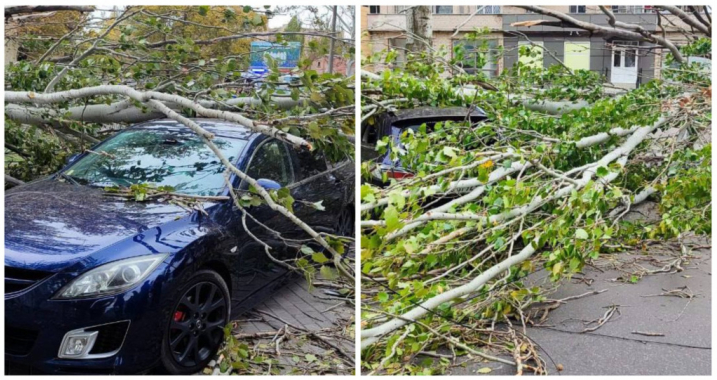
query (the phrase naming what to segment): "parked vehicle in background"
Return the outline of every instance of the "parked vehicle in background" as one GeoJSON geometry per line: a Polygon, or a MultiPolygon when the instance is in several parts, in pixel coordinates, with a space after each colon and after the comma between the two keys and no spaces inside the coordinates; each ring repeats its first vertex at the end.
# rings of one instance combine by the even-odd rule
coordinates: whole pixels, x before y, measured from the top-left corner
{"type": "MultiPolygon", "coordinates": [[[[242,212],[232,201],[215,198],[229,195],[223,164],[191,130],[171,120],[158,120],[131,127],[78,156],[57,174],[8,190],[5,197],[5,359],[7,372],[70,374],[108,373],[138,373],[160,366],[172,374],[198,373],[215,355],[224,337],[223,329],[231,319],[250,309],[284,283],[289,271],[271,260],[250,233],[270,246],[277,260],[296,257],[297,248],[288,247],[283,239],[308,239],[303,230],[267,205],[248,207],[247,230],[242,224],[242,212]],[[174,192],[201,198],[200,212],[154,198],[139,203],[109,196],[103,189],[109,186],[127,187],[146,183],[172,187],[174,192]]],[[[319,232],[353,236],[354,208],[354,169],[350,162],[329,164],[320,153],[299,152],[280,141],[221,120],[194,119],[199,124],[217,137],[213,140],[229,160],[267,189],[291,188],[295,215],[319,232]],[[325,212],[306,205],[321,201],[325,212]]],[[[248,190],[248,184],[232,174],[229,181],[239,192],[248,190]]]]}
{"type": "Polygon", "coordinates": [[[413,177],[413,175],[400,160],[391,160],[390,145],[386,152],[382,154],[377,151],[375,144],[386,136],[390,136],[395,143],[399,142],[401,134],[408,129],[416,131],[425,123],[428,131],[437,123],[449,121],[460,121],[469,120],[473,124],[487,119],[485,112],[477,107],[450,107],[446,108],[426,107],[412,109],[405,109],[384,113],[376,117],[373,125],[366,124],[362,126],[361,161],[371,161],[371,182],[377,185],[384,185],[392,179],[397,180],[413,177]]]}

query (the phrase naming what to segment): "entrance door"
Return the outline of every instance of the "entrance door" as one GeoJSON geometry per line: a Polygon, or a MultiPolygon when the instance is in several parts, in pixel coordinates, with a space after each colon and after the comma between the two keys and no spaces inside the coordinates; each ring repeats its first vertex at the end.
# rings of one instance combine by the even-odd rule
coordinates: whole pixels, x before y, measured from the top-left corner
{"type": "Polygon", "coordinates": [[[519,55],[519,62],[523,63],[525,66],[533,68],[543,68],[543,41],[535,41],[534,45],[527,41],[519,41],[519,46],[527,46],[529,50],[530,54],[528,55],[519,55]]]}
{"type": "Polygon", "coordinates": [[[637,63],[638,57],[638,42],[629,42],[616,42],[613,48],[611,79],[612,84],[629,84],[636,85],[638,73],[637,63]]]}

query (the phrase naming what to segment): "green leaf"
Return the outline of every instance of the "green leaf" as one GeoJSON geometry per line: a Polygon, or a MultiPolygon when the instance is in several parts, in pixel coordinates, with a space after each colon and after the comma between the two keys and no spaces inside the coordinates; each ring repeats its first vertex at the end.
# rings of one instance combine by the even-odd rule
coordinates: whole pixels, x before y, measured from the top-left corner
{"type": "Polygon", "coordinates": [[[314,252],[312,255],[312,260],[317,263],[321,264],[325,263],[330,260],[322,253],[320,252],[314,252]]]}
{"type": "Polygon", "coordinates": [[[384,219],[386,222],[386,226],[389,231],[392,231],[396,229],[400,228],[401,223],[399,219],[399,214],[397,210],[394,206],[390,206],[385,209],[384,214],[384,219]]]}
{"type": "Polygon", "coordinates": [[[608,169],[602,166],[601,166],[597,168],[596,172],[597,176],[601,178],[609,174],[609,173],[608,169]]]}
{"type": "Polygon", "coordinates": [[[449,157],[454,158],[456,157],[456,149],[451,147],[444,147],[443,150],[443,154],[449,157]]]}
{"type": "Polygon", "coordinates": [[[561,262],[557,262],[559,263],[555,263],[552,268],[552,273],[553,275],[557,275],[561,273],[563,269],[563,263],[561,262]]]}
{"type": "Polygon", "coordinates": [[[326,266],[321,266],[320,271],[321,276],[328,280],[334,280],[338,278],[338,274],[336,270],[330,267],[326,266]]]}
{"type": "Polygon", "coordinates": [[[576,239],[578,239],[585,240],[589,238],[588,232],[583,229],[577,229],[575,235],[576,239]]]}

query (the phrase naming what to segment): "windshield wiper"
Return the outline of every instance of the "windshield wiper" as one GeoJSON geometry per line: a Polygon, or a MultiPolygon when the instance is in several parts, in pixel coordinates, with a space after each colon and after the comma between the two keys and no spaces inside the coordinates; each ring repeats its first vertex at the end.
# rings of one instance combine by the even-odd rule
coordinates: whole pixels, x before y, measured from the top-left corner
{"type": "Polygon", "coordinates": [[[57,178],[61,178],[65,180],[70,182],[75,185],[81,185],[75,178],[71,176],[64,173],[65,172],[60,172],[55,176],[56,180],[57,178]]]}

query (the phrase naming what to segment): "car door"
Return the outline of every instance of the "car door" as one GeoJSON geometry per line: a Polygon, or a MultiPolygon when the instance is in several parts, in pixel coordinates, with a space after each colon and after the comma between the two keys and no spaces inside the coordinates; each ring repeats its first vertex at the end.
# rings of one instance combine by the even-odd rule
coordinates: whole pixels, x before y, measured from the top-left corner
{"type": "MultiPolygon", "coordinates": [[[[330,170],[325,157],[321,152],[300,151],[294,152],[297,168],[296,172],[300,174],[301,178],[298,182],[291,186],[292,194],[295,200],[294,209],[297,216],[318,232],[333,233],[340,214],[343,210],[347,184],[345,176],[335,170],[330,170]],[[320,203],[320,205],[314,206],[310,205],[320,203]]],[[[305,238],[309,236],[301,233],[304,231],[297,231],[298,237],[305,238]]]]}
{"type": "MultiPolygon", "coordinates": [[[[285,238],[293,232],[293,223],[279,212],[273,210],[266,204],[244,208],[247,214],[246,225],[249,233],[245,230],[242,221],[243,212],[234,205],[231,211],[234,213],[232,230],[237,232],[237,259],[233,261],[232,268],[238,279],[236,292],[233,294],[237,303],[241,302],[285,274],[287,270],[275,262],[267,255],[263,245],[255,240],[260,240],[271,247],[270,253],[276,260],[285,260],[290,253],[290,249],[276,233],[285,238]]],[[[282,186],[286,186],[293,182],[295,177],[290,155],[284,144],[274,139],[266,139],[258,144],[254,150],[244,170],[247,175],[256,180],[267,179],[278,182],[282,186]]],[[[246,181],[239,180],[237,195],[240,197],[244,194],[248,194],[249,186],[246,181]]]]}

